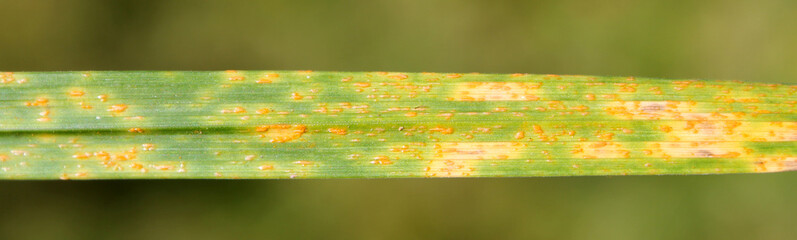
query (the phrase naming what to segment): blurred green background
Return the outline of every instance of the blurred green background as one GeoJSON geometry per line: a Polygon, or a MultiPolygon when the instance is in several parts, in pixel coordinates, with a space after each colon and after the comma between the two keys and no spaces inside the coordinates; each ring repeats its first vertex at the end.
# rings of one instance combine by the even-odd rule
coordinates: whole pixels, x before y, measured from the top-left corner
{"type": "MultiPolygon", "coordinates": [[[[152,1],[0,0],[0,71],[89,70],[200,70],[257,69],[369,71],[406,71],[585,74],[669,78],[728,79],[790,83],[797,82],[797,0],[682,1],[676,0],[510,1],[412,0],[308,1],[152,1]]],[[[797,235],[797,193],[792,186],[797,182],[797,172],[755,175],[477,179],[165,181],[0,181],[0,239],[232,239],[236,238],[445,239],[794,239],[797,235]]]]}

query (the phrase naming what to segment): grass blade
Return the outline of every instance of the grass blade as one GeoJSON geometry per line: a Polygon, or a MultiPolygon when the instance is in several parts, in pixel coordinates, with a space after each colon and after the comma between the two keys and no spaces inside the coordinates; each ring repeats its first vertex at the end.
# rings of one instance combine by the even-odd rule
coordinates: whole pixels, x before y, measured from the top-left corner
{"type": "Polygon", "coordinates": [[[771,172],[797,170],[797,126],[795,110],[797,86],[723,81],[669,80],[613,77],[501,74],[269,71],[168,72],[21,72],[0,74],[0,179],[121,179],[156,178],[366,178],[423,177],[488,177],[694,174],[771,172]]]}

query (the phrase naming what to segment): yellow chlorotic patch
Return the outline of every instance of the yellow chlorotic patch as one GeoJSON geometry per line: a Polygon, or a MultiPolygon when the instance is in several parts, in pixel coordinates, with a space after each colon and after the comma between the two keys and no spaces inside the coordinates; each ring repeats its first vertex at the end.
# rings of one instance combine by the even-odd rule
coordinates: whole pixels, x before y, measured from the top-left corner
{"type": "Polygon", "coordinates": [[[741,125],[737,130],[740,135],[746,136],[751,141],[797,141],[797,122],[750,122],[741,125]]]}
{"type": "Polygon", "coordinates": [[[462,177],[469,176],[475,171],[474,162],[481,160],[497,160],[516,159],[521,156],[525,149],[525,144],[517,142],[469,142],[465,143],[449,142],[434,145],[435,152],[432,160],[426,169],[426,176],[431,177],[462,177]]]}
{"type": "Polygon", "coordinates": [[[725,121],[689,120],[687,121],[675,122],[660,126],[659,130],[664,131],[666,128],[667,140],[672,141],[757,141],[761,142],[766,141],[793,141],[797,140],[797,122],[761,122],[725,121]]]}
{"type": "Polygon", "coordinates": [[[652,157],[668,159],[673,158],[730,158],[743,157],[749,155],[748,150],[744,148],[737,142],[651,142],[646,144],[647,149],[643,151],[652,157]]]}
{"type": "Polygon", "coordinates": [[[539,100],[538,94],[540,94],[541,83],[519,82],[467,82],[459,85],[455,90],[453,100],[458,101],[532,101],[539,100]]]}
{"type": "Polygon", "coordinates": [[[623,147],[620,143],[614,142],[586,142],[584,143],[576,144],[572,151],[574,159],[575,158],[591,159],[594,158],[630,158],[630,151],[623,147]]]}
{"type": "Polygon", "coordinates": [[[729,113],[707,112],[700,112],[698,103],[689,101],[616,101],[607,104],[604,109],[608,114],[621,117],[625,119],[642,120],[736,120],[741,119],[746,115],[743,113],[729,113]]]}
{"type": "Polygon", "coordinates": [[[757,158],[754,163],[756,168],[755,168],[757,172],[773,172],[788,171],[797,170],[797,157],[766,157],[762,158],[757,158]]]}
{"type": "Polygon", "coordinates": [[[306,125],[297,125],[279,124],[277,125],[263,125],[255,127],[255,131],[258,132],[261,138],[268,138],[269,142],[276,143],[280,143],[292,141],[297,139],[301,137],[306,131],[306,125]]]}

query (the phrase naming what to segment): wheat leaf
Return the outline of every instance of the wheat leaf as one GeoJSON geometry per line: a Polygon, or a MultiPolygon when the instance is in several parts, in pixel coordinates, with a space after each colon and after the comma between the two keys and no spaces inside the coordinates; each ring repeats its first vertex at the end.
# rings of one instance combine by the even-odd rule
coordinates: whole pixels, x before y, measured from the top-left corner
{"type": "Polygon", "coordinates": [[[772,172],[797,169],[797,126],[795,108],[797,86],[723,81],[669,80],[617,77],[571,76],[515,74],[270,71],[166,72],[95,72],[8,72],[0,74],[0,179],[262,178],[389,178],[412,177],[510,177],[543,176],[698,174],[772,172]]]}

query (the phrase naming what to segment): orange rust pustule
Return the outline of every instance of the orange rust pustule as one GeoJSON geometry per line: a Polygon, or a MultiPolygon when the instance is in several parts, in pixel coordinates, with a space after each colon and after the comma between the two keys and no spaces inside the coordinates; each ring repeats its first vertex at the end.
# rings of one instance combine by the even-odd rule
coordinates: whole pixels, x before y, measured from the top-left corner
{"type": "Polygon", "coordinates": [[[451,74],[447,74],[446,77],[449,78],[459,78],[463,76],[463,74],[455,73],[451,74]]]}
{"type": "Polygon", "coordinates": [[[6,84],[15,82],[16,80],[13,72],[0,72],[0,83],[6,84]]]}
{"type": "Polygon", "coordinates": [[[45,106],[49,103],[49,99],[42,97],[40,97],[35,100],[36,101],[29,102],[25,102],[25,106],[45,106]]]}
{"type": "Polygon", "coordinates": [[[240,106],[237,106],[230,109],[225,109],[221,110],[222,113],[229,114],[239,114],[248,112],[246,110],[246,109],[240,106]]]}
{"type": "MultiPolygon", "coordinates": [[[[116,153],[110,153],[106,151],[86,152],[80,152],[76,153],[71,157],[80,160],[86,160],[95,159],[100,161],[99,163],[104,167],[112,169],[116,171],[123,170],[124,166],[121,165],[121,162],[137,159],[137,151],[134,147],[129,149],[122,152],[116,153]]],[[[141,168],[136,168],[135,165],[141,165],[137,163],[132,163],[130,167],[137,170],[141,170],[146,171],[146,169],[141,168]]]]}
{"type": "Polygon", "coordinates": [[[454,131],[454,129],[449,127],[450,128],[442,127],[434,127],[429,130],[429,132],[438,132],[442,134],[452,134],[454,131]]]}
{"type": "Polygon", "coordinates": [[[293,92],[292,94],[291,92],[291,99],[296,100],[300,100],[304,98],[305,97],[301,95],[301,94],[297,92],[293,92]]]}
{"type": "Polygon", "coordinates": [[[84,95],[85,93],[84,91],[78,90],[73,90],[67,93],[70,97],[80,97],[84,95]]]}
{"type": "Polygon", "coordinates": [[[111,105],[107,110],[107,111],[115,113],[121,113],[127,110],[128,108],[128,106],[124,104],[114,104],[116,105],[111,105]]]}
{"type": "Polygon", "coordinates": [[[373,158],[373,160],[369,163],[373,164],[378,165],[390,165],[394,163],[386,156],[377,156],[373,158]]]}
{"type": "Polygon", "coordinates": [[[293,162],[294,164],[306,167],[307,166],[313,166],[314,164],[313,162],[304,160],[299,160],[301,161],[297,161],[293,162]]]}
{"type": "Polygon", "coordinates": [[[279,124],[274,125],[263,125],[255,127],[255,131],[261,133],[260,136],[262,138],[270,138],[269,142],[276,143],[282,143],[292,141],[300,138],[306,131],[306,125],[297,125],[279,124]]]}
{"type": "Polygon", "coordinates": [[[409,76],[405,74],[397,73],[399,74],[395,74],[387,77],[395,80],[403,80],[408,78],[409,76]]]}
{"type": "Polygon", "coordinates": [[[347,129],[343,128],[336,128],[332,127],[334,128],[327,128],[328,132],[339,135],[346,135],[347,133],[347,129]]]}
{"type": "Polygon", "coordinates": [[[524,139],[525,137],[525,132],[523,131],[519,131],[515,133],[514,138],[520,140],[524,139]]]}
{"type": "Polygon", "coordinates": [[[256,113],[262,115],[264,115],[270,113],[272,110],[268,108],[263,108],[256,110],[256,113]]]}
{"type": "Polygon", "coordinates": [[[145,143],[147,144],[142,144],[142,149],[145,151],[153,151],[155,149],[155,145],[150,143],[145,143]]]}
{"type": "Polygon", "coordinates": [[[358,82],[353,84],[355,87],[366,88],[371,86],[371,83],[367,82],[358,82]]]}

